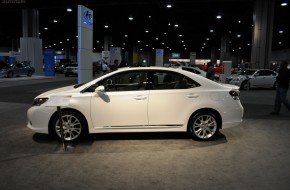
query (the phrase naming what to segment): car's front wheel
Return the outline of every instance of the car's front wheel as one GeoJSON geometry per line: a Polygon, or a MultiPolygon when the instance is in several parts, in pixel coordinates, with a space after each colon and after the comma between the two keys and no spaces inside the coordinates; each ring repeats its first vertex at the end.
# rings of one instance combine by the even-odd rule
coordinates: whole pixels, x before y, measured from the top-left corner
{"type": "Polygon", "coordinates": [[[218,118],[213,112],[209,111],[203,111],[197,113],[190,119],[188,128],[193,138],[193,139],[200,140],[209,140],[216,136],[219,130],[219,120],[218,118]]]}
{"type": "Polygon", "coordinates": [[[32,71],[28,71],[27,76],[30,77],[32,76],[32,71]]]}
{"type": "Polygon", "coordinates": [[[15,74],[11,71],[10,70],[7,74],[7,78],[12,78],[14,75],[15,74]]]}
{"type": "Polygon", "coordinates": [[[246,90],[250,89],[250,83],[247,81],[243,81],[241,85],[241,90],[246,90]]]}
{"type": "MultiPolygon", "coordinates": [[[[85,135],[87,134],[87,124],[85,119],[80,113],[73,111],[68,110],[62,112],[62,120],[63,130],[64,140],[67,142],[71,142],[77,140],[81,138],[85,135]]],[[[51,132],[55,135],[57,135],[60,139],[61,137],[61,128],[58,115],[56,116],[53,121],[51,128],[51,132]]]]}

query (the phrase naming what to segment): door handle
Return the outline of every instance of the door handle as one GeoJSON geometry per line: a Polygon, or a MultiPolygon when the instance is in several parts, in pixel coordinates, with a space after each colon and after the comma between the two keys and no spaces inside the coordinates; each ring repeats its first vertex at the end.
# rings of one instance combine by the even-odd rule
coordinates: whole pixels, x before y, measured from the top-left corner
{"type": "Polygon", "coordinates": [[[148,98],[145,96],[137,96],[133,98],[136,100],[144,100],[148,98]]]}
{"type": "Polygon", "coordinates": [[[188,94],[187,97],[190,98],[198,98],[200,96],[197,94],[188,94]]]}

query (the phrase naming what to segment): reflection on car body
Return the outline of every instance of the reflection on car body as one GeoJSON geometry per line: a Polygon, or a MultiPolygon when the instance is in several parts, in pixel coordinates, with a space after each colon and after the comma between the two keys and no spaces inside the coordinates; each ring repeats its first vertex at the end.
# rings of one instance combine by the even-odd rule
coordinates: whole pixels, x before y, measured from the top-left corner
{"type": "Polygon", "coordinates": [[[48,134],[54,134],[60,138],[60,129],[59,120],[56,108],[46,106],[50,101],[50,97],[64,96],[71,97],[68,105],[62,108],[62,120],[64,131],[65,141],[73,141],[80,138],[87,133],[140,132],[190,132],[193,138],[199,140],[208,140],[213,138],[218,133],[219,129],[235,126],[242,121],[243,113],[243,108],[239,99],[239,91],[237,86],[226,84],[219,84],[203,77],[180,69],[159,67],[135,67],[133,68],[123,68],[104,75],[85,84],[78,86],[70,86],[46,92],[38,96],[34,99],[33,104],[27,112],[28,120],[28,127],[36,132],[48,134]]]}

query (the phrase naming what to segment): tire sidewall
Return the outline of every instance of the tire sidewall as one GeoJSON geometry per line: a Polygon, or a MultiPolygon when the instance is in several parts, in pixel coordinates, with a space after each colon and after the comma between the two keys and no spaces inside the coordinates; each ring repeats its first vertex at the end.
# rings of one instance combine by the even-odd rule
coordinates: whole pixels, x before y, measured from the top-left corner
{"type": "Polygon", "coordinates": [[[199,141],[206,141],[211,140],[218,134],[220,126],[220,122],[218,118],[215,114],[210,111],[200,111],[202,112],[195,113],[190,119],[188,127],[188,130],[193,139],[199,141]],[[193,129],[193,125],[196,119],[200,117],[202,115],[208,115],[214,118],[217,124],[217,127],[215,132],[211,137],[204,139],[199,137],[195,134],[193,129]]]}
{"type": "MultiPolygon", "coordinates": [[[[77,118],[81,124],[81,132],[77,138],[72,140],[64,140],[67,142],[73,142],[78,141],[82,139],[88,134],[87,123],[84,117],[79,113],[74,111],[69,110],[66,110],[62,111],[62,116],[65,116],[72,115],[72,116],[77,118]]],[[[61,137],[57,134],[56,127],[56,123],[57,123],[59,118],[57,113],[53,119],[52,125],[50,127],[50,134],[51,134],[55,137],[56,137],[61,140],[61,137]]]]}

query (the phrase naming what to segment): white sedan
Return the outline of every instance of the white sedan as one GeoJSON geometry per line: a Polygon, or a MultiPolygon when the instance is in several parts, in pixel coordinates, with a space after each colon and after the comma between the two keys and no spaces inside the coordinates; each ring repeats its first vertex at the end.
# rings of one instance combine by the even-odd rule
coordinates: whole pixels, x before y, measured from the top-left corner
{"type": "Polygon", "coordinates": [[[237,85],[238,86],[242,89],[259,88],[275,88],[276,86],[276,78],[278,74],[277,72],[267,69],[248,69],[247,71],[241,72],[236,75],[233,75],[229,77],[227,77],[226,82],[227,80],[229,84],[237,85]]]}
{"type": "Polygon", "coordinates": [[[198,75],[179,69],[159,67],[136,67],[132,68],[123,68],[105,75],[87,83],[57,89],[46,92],[36,97],[32,105],[27,112],[28,120],[28,127],[37,133],[54,134],[60,138],[62,130],[65,141],[73,141],[82,137],[87,133],[140,132],[190,132],[193,138],[199,140],[207,140],[211,139],[218,133],[219,129],[235,126],[242,122],[244,109],[239,100],[239,91],[237,86],[225,84],[219,84],[198,75]],[[60,124],[58,112],[56,107],[59,103],[61,107],[62,117],[62,128],[60,124]]]}

